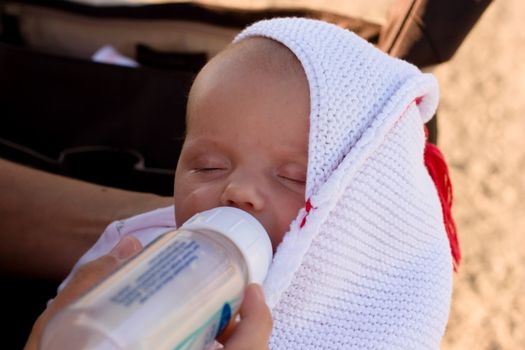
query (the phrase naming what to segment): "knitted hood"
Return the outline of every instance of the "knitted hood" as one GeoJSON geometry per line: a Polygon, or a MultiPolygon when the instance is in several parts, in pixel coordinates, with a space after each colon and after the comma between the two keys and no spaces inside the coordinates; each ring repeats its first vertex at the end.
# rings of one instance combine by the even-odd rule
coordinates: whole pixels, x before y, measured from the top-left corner
{"type": "Polygon", "coordinates": [[[305,204],[278,248],[264,286],[268,304],[272,309],[274,325],[271,349],[380,349],[407,349],[438,348],[447,322],[451,298],[452,262],[439,197],[423,161],[425,140],[423,124],[434,114],[438,100],[438,92],[436,80],[406,62],[389,57],[353,33],[328,23],[300,18],[283,18],[259,22],[242,31],[235,41],[254,36],[267,37],[282,43],[295,54],[304,68],[310,88],[310,114],[309,157],[305,204]]]}

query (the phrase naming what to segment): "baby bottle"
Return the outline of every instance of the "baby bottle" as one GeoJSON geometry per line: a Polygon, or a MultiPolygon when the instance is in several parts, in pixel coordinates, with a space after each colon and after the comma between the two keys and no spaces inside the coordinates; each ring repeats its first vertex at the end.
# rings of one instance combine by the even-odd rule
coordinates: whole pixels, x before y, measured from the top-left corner
{"type": "Polygon", "coordinates": [[[54,317],[44,331],[40,348],[46,350],[79,349],[203,349],[210,345],[239,309],[243,296],[244,287],[251,282],[262,283],[272,258],[271,242],[263,226],[251,215],[239,209],[228,207],[220,207],[197,214],[176,230],[165,233],[116,271],[54,317]]]}

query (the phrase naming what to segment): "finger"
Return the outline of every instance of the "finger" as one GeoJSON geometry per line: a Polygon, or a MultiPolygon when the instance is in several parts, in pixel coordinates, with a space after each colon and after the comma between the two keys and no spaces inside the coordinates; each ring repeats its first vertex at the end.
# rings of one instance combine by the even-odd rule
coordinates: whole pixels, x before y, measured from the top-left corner
{"type": "Polygon", "coordinates": [[[80,267],[74,275],[69,283],[65,287],[61,293],[59,293],[51,305],[55,308],[61,308],[68,304],[106,277],[120,265],[128,259],[142,250],[142,245],[134,236],[126,236],[106,255],[99,258],[80,267]]]}
{"type": "Polygon", "coordinates": [[[25,349],[36,349],[36,345],[42,331],[50,319],[54,315],[100,281],[125,261],[142,250],[142,245],[137,239],[131,236],[127,236],[120,241],[111,251],[110,253],[99,258],[80,267],[65,287],[56,297],[53,302],[49,304],[48,308],[40,315],[34,325],[25,349]]]}
{"type": "Polygon", "coordinates": [[[240,312],[241,320],[238,324],[233,333],[225,345],[225,349],[230,350],[257,349],[267,349],[272,327],[272,320],[270,311],[265,302],[262,288],[256,284],[251,284],[246,288],[243,303],[240,312]]]}

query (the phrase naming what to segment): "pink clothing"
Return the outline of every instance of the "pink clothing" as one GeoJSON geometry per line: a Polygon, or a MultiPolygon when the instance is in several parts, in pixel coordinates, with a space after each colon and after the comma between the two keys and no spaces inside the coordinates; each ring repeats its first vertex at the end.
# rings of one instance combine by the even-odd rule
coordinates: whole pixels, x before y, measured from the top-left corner
{"type": "Polygon", "coordinates": [[[103,255],[107,254],[124,236],[131,235],[139,239],[144,247],[162,234],[172,229],[176,228],[174,206],[172,206],[161,208],[125,219],[116,221],[110,224],[105,230],[93,247],[92,247],[79,259],[66,279],[60,284],[59,291],[63,288],[78,267],[103,255]]]}

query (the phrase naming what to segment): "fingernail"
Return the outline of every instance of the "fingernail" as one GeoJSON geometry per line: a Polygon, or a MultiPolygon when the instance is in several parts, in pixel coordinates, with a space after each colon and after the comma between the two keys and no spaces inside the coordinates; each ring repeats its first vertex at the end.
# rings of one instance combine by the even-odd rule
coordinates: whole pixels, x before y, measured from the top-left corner
{"type": "Polygon", "coordinates": [[[265,300],[264,294],[263,290],[261,286],[257,284],[251,284],[250,287],[252,291],[251,293],[259,300],[265,300]]]}
{"type": "Polygon", "coordinates": [[[118,242],[118,244],[111,250],[109,254],[115,257],[120,260],[126,259],[132,256],[142,249],[142,247],[139,240],[134,237],[130,236],[126,236],[118,242]]]}

